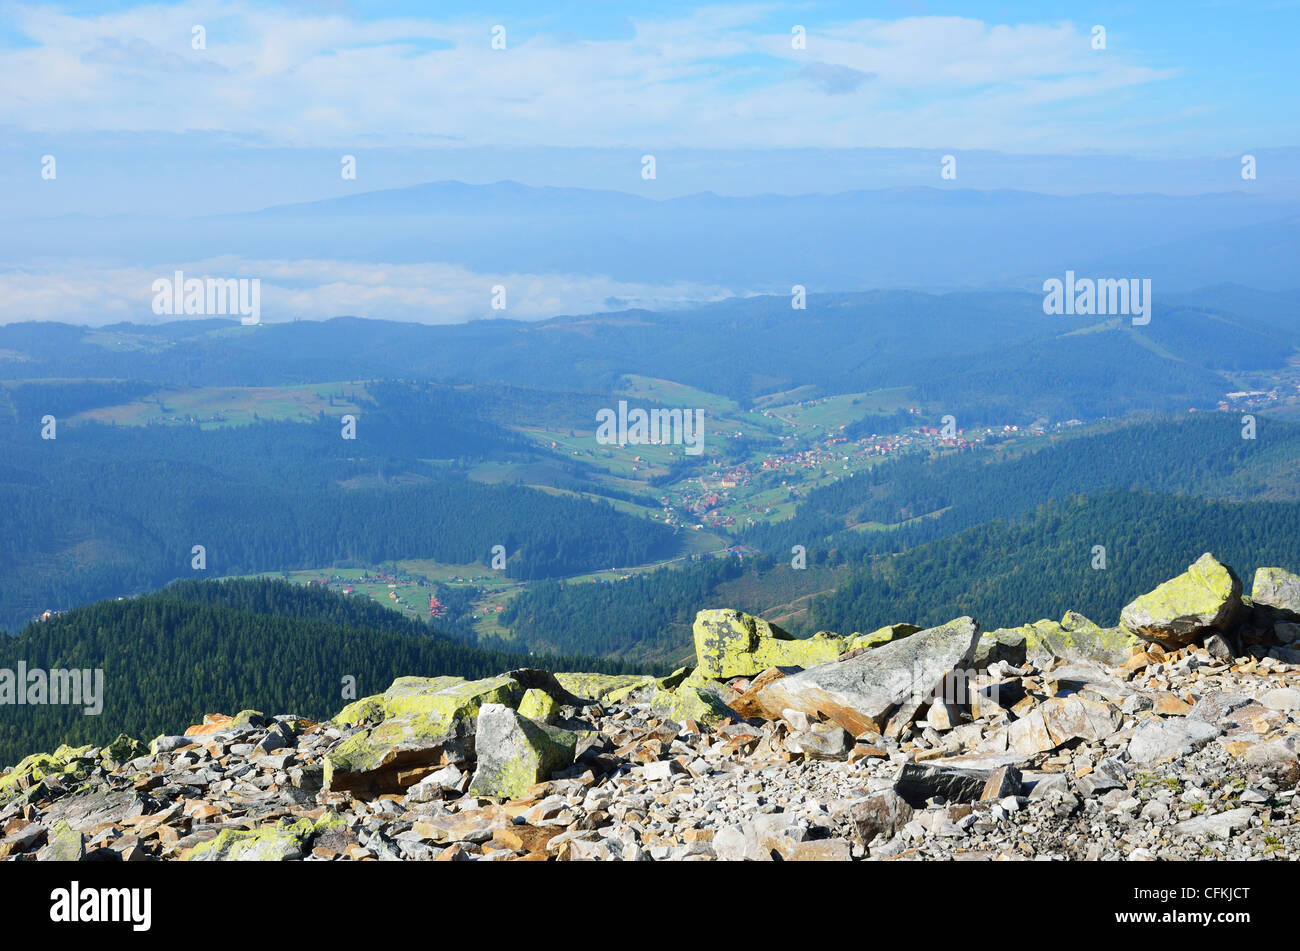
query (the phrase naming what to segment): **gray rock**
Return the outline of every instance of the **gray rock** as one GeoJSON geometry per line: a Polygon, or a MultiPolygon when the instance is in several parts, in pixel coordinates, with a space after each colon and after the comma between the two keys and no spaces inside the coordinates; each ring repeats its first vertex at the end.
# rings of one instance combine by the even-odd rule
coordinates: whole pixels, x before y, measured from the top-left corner
{"type": "Polygon", "coordinates": [[[785,742],[786,749],[791,752],[802,753],[807,760],[843,760],[854,747],[854,738],[841,728],[836,726],[824,727],[793,733],[785,742]]]}
{"type": "Polygon", "coordinates": [[[1000,629],[980,635],[971,665],[977,670],[983,670],[1001,662],[1017,668],[1026,661],[1026,638],[1019,629],[1000,629]]]}
{"type": "Polygon", "coordinates": [[[1219,726],[1235,711],[1254,702],[1251,697],[1243,693],[1213,692],[1197,701],[1187,718],[1219,726]]]}
{"type": "Polygon", "coordinates": [[[1284,614],[1300,618],[1300,577],[1282,568],[1270,567],[1257,568],[1252,585],[1251,600],[1253,604],[1271,608],[1284,614]]]}
{"type": "Polygon", "coordinates": [[[477,718],[476,735],[477,766],[470,784],[470,791],[475,794],[511,798],[521,796],[528,786],[548,778],[553,771],[572,765],[577,739],[576,734],[549,726],[520,715],[517,711],[501,704],[487,703],[481,707],[477,718]]]}
{"type": "Polygon", "coordinates": [[[1176,824],[1173,829],[1178,834],[1192,836],[1204,836],[1213,835],[1221,839],[1228,838],[1232,832],[1247,828],[1255,812],[1252,808],[1245,807],[1214,814],[1195,817],[1176,824]]]}
{"type": "Polygon", "coordinates": [[[150,742],[150,752],[155,755],[162,753],[172,752],[176,750],[195,743],[195,738],[177,735],[161,735],[150,742]]]}
{"type": "Polygon", "coordinates": [[[1151,719],[1138,726],[1128,745],[1129,758],[1136,763],[1149,765],[1189,754],[1218,736],[1221,732],[1217,726],[1188,718],[1151,719]]]}
{"type": "Polygon", "coordinates": [[[857,841],[865,847],[879,836],[892,840],[913,817],[913,808],[898,793],[891,789],[874,795],[854,805],[850,811],[850,818],[857,841]]]}
{"type": "Polygon", "coordinates": [[[814,667],[766,685],[759,693],[760,701],[767,710],[793,709],[828,720],[856,736],[868,732],[883,734],[892,713],[901,706],[925,702],[943,688],[953,673],[970,667],[979,635],[978,625],[967,616],[948,623],[875,648],[843,660],[814,667]]]}
{"type": "Polygon", "coordinates": [[[1075,780],[1074,785],[1077,791],[1086,798],[1092,798],[1105,791],[1123,788],[1127,785],[1127,771],[1119,760],[1113,757],[1102,761],[1088,774],[1075,780]]]}
{"type": "Polygon", "coordinates": [[[1270,691],[1263,696],[1260,702],[1267,708],[1283,712],[1289,712],[1300,709],[1300,691],[1293,688],[1278,688],[1270,691]]]}
{"type": "Polygon", "coordinates": [[[914,808],[923,808],[931,798],[940,797],[948,803],[968,803],[982,800],[993,801],[1020,794],[1021,789],[1021,774],[1015,766],[1006,766],[990,771],[964,770],[936,767],[925,764],[905,763],[896,775],[893,788],[894,792],[914,808]]]}

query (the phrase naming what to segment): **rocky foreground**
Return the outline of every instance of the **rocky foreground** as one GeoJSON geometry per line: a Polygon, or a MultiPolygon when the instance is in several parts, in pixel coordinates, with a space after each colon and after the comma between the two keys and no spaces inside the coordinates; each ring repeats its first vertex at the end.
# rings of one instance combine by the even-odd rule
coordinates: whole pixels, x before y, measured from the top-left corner
{"type": "Polygon", "coordinates": [[[901,624],[867,634],[796,639],[754,617],[726,610],[702,611],[694,624],[697,665],[664,678],[516,671],[473,683],[449,677],[398,679],[385,693],[357,701],[323,724],[293,716],[211,715],[184,735],[35,754],[0,776],[0,857],[22,860],[708,860],[1300,858],[1296,795],[1300,769],[1300,577],[1278,569],[1259,569],[1249,598],[1231,570],[1206,554],[1183,574],[1126,606],[1119,627],[1101,628],[1079,615],[984,633],[967,617],[927,630],[901,624]]]}

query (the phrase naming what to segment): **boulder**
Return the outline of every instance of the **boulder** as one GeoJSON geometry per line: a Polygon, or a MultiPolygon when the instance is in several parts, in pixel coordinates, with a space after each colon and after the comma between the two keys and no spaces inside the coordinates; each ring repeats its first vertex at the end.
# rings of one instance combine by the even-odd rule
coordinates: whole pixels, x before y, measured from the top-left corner
{"type": "Polygon", "coordinates": [[[756,814],[742,826],[736,825],[723,827],[714,837],[712,845],[716,858],[721,861],[796,861],[801,844],[807,841],[808,828],[806,821],[790,813],[756,814]]]}
{"type": "Polygon", "coordinates": [[[901,706],[915,709],[932,698],[951,674],[969,667],[979,636],[978,624],[967,616],[938,627],[929,629],[835,662],[812,668],[770,683],[759,692],[759,701],[773,720],[788,708],[835,723],[855,736],[868,732],[883,734],[891,717],[901,706]]]}
{"type": "Polygon", "coordinates": [[[913,807],[895,791],[891,789],[871,796],[853,805],[850,811],[850,817],[856,838],[861,845],[866,846],[878,837],[891,840],[913,817],[913,807]]]}
{"type": "Polygon", "coordinates": [[[486,703],[479,710],[475,737],[477,766],[470,784],[471,794],[513,799],[522,796],[527,788],[550,777],[553,771],[566,768],[573,763],[578,737],[575,733],[551,727],[522,715],[518,711],[497,703],[486,703]]]}
{"type": "Polygon", "coordinates": [[[1255,572],[1250,599],[1253,605],[1272,609],[1280,615],[1290,620],[1300,620],[1300,577],[1284,569],[1275,567],[1261,567],[1255,572]]]}
{"type": "Polygon", "coordinates": [[[147,745],[122,733],[100,750],[100,761],[108,769],[114,769],[119,765],[148,754],[149,750],[147,745]]]}
{"type": "Polygon", "coordinates": [[[739,719],[738,713],[734,710],[715,693],[705,687],[689,683],[680,686],[675,690],[665,690],[655,685],[647,696],[646,703],[654,713],[675,721],[693,720],[702,725],[709,726],[739,719]]]}
{"type": "Polygon", "coordinates": [[[1009,795],[1019,795],[1022,787],[1021,774],[1014,766],[1006,766],[991,770],[968,770],[937,767],[925,764],[904,763],[894,781],[893,791],[913,808],[924,808],[930,799],[940,797],[948,803],[964,803],[999,800],[1009,795]]]}
{"type": "Polygon", "coordinates": [[[1005,628],[983,633],[980,638],[971,665],[978,670],[984,670],[1000,661],[1019,668],[1027,659],[1027,641],[1023,628],[1005,628]]]}
{"type": "Polygon", "coordinates": [[[1143,640],[1174,649],[1191,644],[1207,634],[1228,630],[1243,610],[1241,599],[1242,584],[1234,572],[1206,552],[1183,573],[1131,602],[1121,612],[1121,625],[1143,640]]]}
{"type": "Polygon", "coordinates": [[[1052,750],[1077,738],[1090,743],[1100,742],[1118,730],[1122,720],[1121,712],[1108,702],[1075,696],[1052,698],[1038,705],[1007,727],[1008,748],[1025,757],[1052,750]]]}
{"type": "Polygon", "coordinates": [[[195,845],[184,858],[189,861],[288,861],[302,858],[305,835],[296,827],[265,826],[257,829],[243,830],[228,828],[221,830],[216,837],[195,845]]]}
{"type": "Polygon", "coordinates": [[[760,618],[731,609],[710,609],[698,612],[693,627],[698,673],[706,677],[723,680],[739,676],[751,676],[774,666],[813,667],[833,660],[850,649],[849,639],[823,631],[805,639],[795,638],[780,628],[760,618]]]}
{"type": "Polygon", "coordinates": [[[511,818],[504,807],[497,805],[489,805],[478,809],[463,809],[457,812],[416,821],[411,830],[417,837],[442,845],[458,842],[482,843],[491,840],[498,831],[511,826],[511,818]]]}
{"type": "Polygon", "coordinates": [[[580,698],[603,703],[612,703],[617,702],[633,691],[651,685],[656,679],[648,675],[619,675],[577,672],[579,673],[559,673],[555,675],[557,681],[563,688],[580,698]]]}
{"type": "Polygon", "coordinates": [[[899,640],[922,630],[921,626],[909,624],[894,624],[879,629],[873,632],[865,634],[856,633],[848,638],[847,646],[850,651],[876,647],[899,640]]]}
{"type": "Polygon", "coordinates": [[[739,696],[728,704],[733,709],[742,717],[747,718],[761,717],[764,712],[759,698],[759,694],[763,687],[792,673],[798,672],[796,668],[788,668],[784,669],[773,667],[765,670],[750,681],[739,696]]]}
{"type": "Polygon", "coordinates": [[[49,829],[47,836],[47,843],[41,858],[47,861],[81,861],[86,853],[84,833],[70,827],[66,820],[61,820],[49,829]]]}
{"type": "Polygon", "coordinates": [[[823,724],[814,724],[807,730],[794,733],[785,739],[785,747],[789,752],[802,754],[806,760],[844,760],[854,746],[854,739],[840,727],[823,724]]]}
{"type": "Polygon", "coordinates": [[[1092,661],[1118,666],[1127,659],[1138,640],[1133,633],[1122,628],[1103,628],[1077,612],[1068,611],[1060,621],[1044,619],[1017,628],[999,629],[983,634],[973,665],[978,669],[984,669],[999,660],[1004,660],[1015,667],[1027,661],[1045,667],[1055,659],[1069,663],[1092,661]]]}
{"type": "Polygon", "coordinates": [[[558,717],[561,709],[560,705],[545,691],[535,688],[525,691],[518,708],[521,715],[544,723],[554,723],[558,717]]]}
{"type": "Polygon", "coordinates": [[[1212,835],[1220,839],[1226,839],[1235,831],[1247,828],[1255,814],[1254,810],[1247,808],[1238,808],[1219,813],[1195,817],[1178,823],[1174,828],[1175,833],[1200,837],[1212,835]]]}
{"type": "Polygon", "coordinates": [[[324,758],[322,779],[328,792],[348,791],[360,795],[402,792],[437,766],[459,759],[484,704],[499,704],[516,709],[531,688],[548,693],[557,703],[580,703],[551,674],[538,670],[524,669],[468,683],[460,678],[398,678],[385,694],[352,703],[335,721],[339,726],[353,721],[377,722],[342,741],[324,758]]]}
{"type": "Polygon", "coordinates": [[[1146,720],[1137,728],[1129,742],[1128,753],[1131,761],[1143,765],[1152,765],[1189,754],[1221,734],[1219,728],[1203,721],[1190,718],[1166,719],[1154,718],[1146,720]]]}

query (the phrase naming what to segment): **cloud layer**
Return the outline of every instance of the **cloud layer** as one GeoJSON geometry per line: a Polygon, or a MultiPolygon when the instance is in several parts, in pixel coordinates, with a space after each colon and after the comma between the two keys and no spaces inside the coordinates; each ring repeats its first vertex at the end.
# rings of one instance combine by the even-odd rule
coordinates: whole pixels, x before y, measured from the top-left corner
{"type": "Polygon", "coordinates": [[[756,6],[711,7],[630,20],[626,32],[595,36],[506,22],[506,50],[491,49],[493,20],[357,19],[336,13],[201,0],[172,6],[145,6],[79,17],[44,6],[11,7],[11,29],[26,42],[0,52],[0,83],[15,93],[0,100],[0,125],[59,134],[80,131],[223,131],[267,144],[351,147],[442,144],[742,148],[880,146],[1054,150],[1121,148],[1107,103],[1126,96],[1130,122],[1144,123],[1131,95],[1178,73],[1138,62],[1135,53],[1092,49],[1088,24],[1000,25],[963,17],[919,17],[806,24],[806,49],[795,49],[789,24],[774,25],[771,8],[756,6]],[[191,48],[194,25],[204,26],[206,49],[191,48]]]}
{"type": "MultiPolygon", "coordinates": [[[[257,278],[261,285],[261,321],[268,323],[349,315],[433,324],[456,323],[478,318],[501,317],[519,320],[537,320],[565,313],[582,314],[636,307],[663,308],[730,297],[735,292],[723,287],[683,283],[662,286],[618,281],[596,275],[478,273],[455,264],[373,264],[334,260],[256,261],[224,257],[178,264],[185,278],[257,278]],[[492,309],[494,286],[505,287],[505,310],[492,309]]],[[[153,314],[154,281],[173,278],[173,271],[141,268],[117,268],[71,262],[48,267],[0,270],[0,323],[53,320],[97,326],[119,322],[150,323],[183,318],[153,314]]]]}

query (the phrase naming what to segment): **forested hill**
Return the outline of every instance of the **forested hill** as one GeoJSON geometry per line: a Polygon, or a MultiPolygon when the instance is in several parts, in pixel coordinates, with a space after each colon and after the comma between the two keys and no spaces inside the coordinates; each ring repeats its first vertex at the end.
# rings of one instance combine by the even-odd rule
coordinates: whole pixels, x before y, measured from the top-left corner
{"type": "Polygon", "coordinates": [[[1047,438],[1027,451],[991,452],[905,457],[809,492],[790,520],[756,526],[743,534],[745,543],[777,555],[800,543],[808,548],[836,548],[843,552],[897,552],[994,519],[1008,519],[1050,500],[1111,489],[1133,489],[1239,500],[1300,499],[1295,460],[1300,458],[1300,427],[1274,419],[1261,420],[1256,439],[1243,439],[1240,417],[1226,412],[1150,419],[1109,429],[1047,438]],[[896,526],[887,532],[862,531],[862,526],[896,526]]]}
{"type": "Polygon", "coordinates": [[[1236,503],[1136,492],[1113,491],[1048,503],[1015,520],[991,522],[871,563],[811,606],[809,627],[838,631],[868,631],[887,623],[935,624],[966,613],[978,619],[985,628],[1015,625],[1048,616],[1058,618],[1066,608],[1077,610],[1102,625],[1116,624],[1121,610],[1132,597],[1181,572],[1204,551],[1211,551],[1238,570],[1247,585],[1258,566],[1300,569],[1300,503],[1236,503]],[[1097,546],[1105,549],[1105,568],[1095,567],[1097,546]]]}
{"type": "Polygon", "coordinates": [[[7,449],[0,470],[0,571],[0,629],[13,630],[39,612],[152,589],[175,579],[205,573],[209,577],[352,563],[366,565],[403,558],[425,558],[453,564],[490,563],[494,545],[506,550],[505,576],[522,579],[563,576],[601,568],[644,563],[674,555],[678,544],[670,528],[598,503],[509,484],[484,485],[428,463],[419,453],[471,451],[463,440],[487,440],[489,433],[431,414],[423,427],[375,412],[362,417],[356,441],[342,440],[337,420],[308,423],[270,422],[208,431],[193,425],[132,427],[85,424],[60,426],[56,440],[41,440],[38,429],[0,420],[0,443],[7,449]],[[204,546],[206,567],[194,570],[193,547],[204,546]]]}
{"type": "Polygon", "coordinates": [[[1216,288],[1203,306],[1196,294],[1157,299],[1148,325],[1136,326],[1119,318],[1045,316],[1041,293],[973,292],[930,294],[909,291],[809,294],[804,309],[793,309],[788,295],[735,298],[683,311],[624,311],[526,323],[504,319],[441,327],[344,317],[327,320],[243,327],[234,321],[208,320],[92,329],[48,324],[15,324],[0,328],[0,379],[124,377],[163,384],[268,386],[342,379],[411,379],[510,384],[608,393],[626,373],[672,380],[743,401],[805,385],[826,394],[905,386],[920,400],[938,403],[970,424],[977,422],[1029,422],[1039,416],[1092,418],[1138,410],[1184,411],[1191,406],[1211,406],[1225,390],[1225,372],[1282,366],[1300,339],[1291,322],[1254,314],[1259,295],[1244,289],[1216,288]]]}
{"type": "Polygon", "coordinates": [[[277,581],[238,581],[182,583],[140,598],[87,605],[50,620],[30,625],[14,638],[0,638],[0,669],[16,670],[21,660],[29,669],[102,668],[104,673],[103,711],[87,717],[80,706],[5,706],[0,726],[0,764],[10,764],[34,750],[52,749],[63,742],[105,744],[122,731],[141,739],[181,731],[209,712],[233,713],[245,709],[293,713],[325,719],[346,704],[344,677],[355,677],[356,697],[383,691],[397,676],[455,675],[478,679],[522,666],[540,666],[555,670],[622,671],[618,662],[514,654],[477,648],[441,635],[369,601],[277,581]]]}

